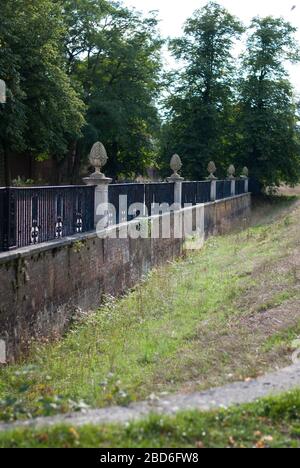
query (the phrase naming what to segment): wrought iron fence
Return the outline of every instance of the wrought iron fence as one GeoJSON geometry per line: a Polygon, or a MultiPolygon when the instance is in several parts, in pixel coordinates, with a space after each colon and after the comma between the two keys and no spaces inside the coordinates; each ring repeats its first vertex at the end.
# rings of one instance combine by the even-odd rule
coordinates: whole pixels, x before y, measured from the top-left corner
{"type": "Polygon", "coordinates": [[[168,183],[152,183],[148,184],[114,184],[109,186],[108,193],[109,194],[108,199],[110,205],[109,214],[109,224],[111,225],[133,220],[135,217],[146,214],[150,216],[153,212],[152,209],[154,204],[167,204],[170,206],[174,204],[174,184],[168,183]],[[134,207],[137,203],[140,207],[134,207]]]}
{"type": "MultiPolygon", "coordinates": [[[[95,186],[67,186],[65,187],[0,188],[0,252],[14,248],[22,247],[49,241],[71,235],[90,231],[94,229],[95,215],[95,186]]],[[[116,184],[108,186],[108,202],[115,207],[109,211],[109,224],[113,225],[132,220],[139,215],[153,215],[153,204],[166,204],[170,206],[174,205],[174,183],[160,183],[140,184],[134,183],[132,184],[116,184]],[[139,203],[139,207],[133,206],[139,203]]],[[[211,199],[211,181],[205,181],[199,182],[182,182],[182,205],[191,204],[208,203],[211,199]]],[[[216,182],[216,200],[231,197],[231,180],[221,180],[216,182]]],[[[236,180],[236,195],[245,193],[245,180],[236,180]]]]}
{"type": "Polygon", "coordinates": [[[6,250],[12,248],[17,248],[61,238],[65,236],[91,231],[94,227],[94,187],[82,186],[70,186],[66,187],[15,188],[0,189],[1,218],[1,238],[2,250],[6,250]]]}
{"type": "Polygon", "coordinates": [[[245,193],[245,180],[241,179],[237,179],[235,183],[235,194],[237,195],[241,195],[245,193]]]}
{"type": "Polygon", "coordinates": [[[6,250],[7,238],[5,230],[5,225],[7,225],[7,216],[8,194],[8,190],[5,188],[0,188],[0,251],[2,251],[6,250]]]}
{"type": "Polygon", "coordinates": [[[145,192],[145,188],[144,184],[136,184],[117,184],[109,185],[108,192],[108,198],[109,204],[113,206],[115,210],[109,210],[109,225],[130,221],[140,214],[137,210],[134,214],[129,212],[129,208],[134,204],[138,203],[144,205],[145,192]]]}
{"type": "Polygon", "coordinates": [[[231,195],[231,181],[229,180],[218,180],[216,184],[217,185],[216,190],[216,199],[218,200],[226,198],[229,198],[231,195]]]}
{"type": "Polygon", "coordinates": [[[198,182],[184,182],[182,185],[182,207],[186,204],[193,204],[193,205],[210,202],[211,198],[211,181],[200,181],[198,182]]]}
{"type": "Polygon", "coordinates": [[[145,185],[145,205],[149,216],[152,212],[152,208],[154,204],[160,204],[158,205],[167,204],[171,207],[174,203],[174,184],[170,183],[153,183],[145,185]]]}

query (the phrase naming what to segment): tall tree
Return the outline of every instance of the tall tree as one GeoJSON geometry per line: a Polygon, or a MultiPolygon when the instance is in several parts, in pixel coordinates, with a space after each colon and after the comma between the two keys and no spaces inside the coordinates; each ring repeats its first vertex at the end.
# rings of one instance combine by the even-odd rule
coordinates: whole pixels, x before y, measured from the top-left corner
{"type": "Polygon", "coordinates": [[[248,166],[253,176],[260,180],[264,186],[276,186],[283,182],[290,183],[297,183],[300,175],[299,116],[292,86],[285,66],[289,62],[293,63],[299,61],[299,49],[294,37],[296,29],[280,18],[267,17],[265,18],[255,18],[252,22],[247,43],[247,50],[243,57],[240,87],[241,98],[238,110],[239,134],[238,159],[239,163],[248,166]]]}
{"type": "Polygon", "coordinates": [[[169,157],[170,153],[174,151],[179,152],[183,159],[187,176],[199,178],[206,175],[207,163],[213,158],[218,165],[225,167],[230,157],[230,138],[232,123],[231,119],[233,103],[232,85],[234,78],[234,63],[232,52],[234,41],[242,34],[243,28],[239,21],[225,9],[214,2],[210,2],[202,10],[197,10],[187,22],[184,29],[184,36],[171,42],[171,50],[176,59],[184,63],[183,71],[176,77],[172,76],[171,94],[167,101],[168,115],[169,121],[165,126],[163,134],[163,146],[162,151],[169,157]]]}
{"type": "Polygon", "coordinates": [[[73,172],[76,178],[81,162],[85,161],[90,145],[97,139],[101,139],[108,149],[110,157],[107,170],[113,177],[121,173],[127,176],[131,174],[141,173],[147,165],[152,163],[154,156],[154,140],[159,128],[159,119],[156,107],[156,101],[160,85],[160,51],[162,43],[157,31],[157,20],[153,14],[144,19],[137,13],[122,7],[116,3],[80,0],[74,10],[74,0],[64,1],[64,10],[69,33],[66,39],[66,52],[70,74],[82,87],[83,95],[87,108],[87,124],[83,130],[84,137],[75,143],[73,158],[73,172]]]}
{"type": "Polygon", "coordinates": [[[80,135],[80,130],[84,122],[83,114],[84,106],[77,93],[73,87],[65,70],[62,42],[64,35],[64,26],[59,3],[48,0],[17,0],[13,2],[7,0],[3,0],[1,7],[0,42],[0,62],[1,78],[6,81],[8,92],[8,104],[0,109],[1,132],[0,139],[2,148],[5,152],[14,150],[27,152],[34,156],[53,157],[59,165],[67,153],[69,144],[76,136],[80,135]]]}

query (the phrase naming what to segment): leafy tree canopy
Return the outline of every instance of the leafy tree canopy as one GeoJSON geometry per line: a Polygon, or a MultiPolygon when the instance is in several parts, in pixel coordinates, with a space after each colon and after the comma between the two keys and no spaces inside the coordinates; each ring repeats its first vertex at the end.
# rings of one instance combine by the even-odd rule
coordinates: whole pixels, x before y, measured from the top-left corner
{"type": "Polygon", "coordinates": [[[77,6],[76,15],[74,13],[73,1],[64,2],[67,9],[70,35],[66,39],[66,48],[70,75],[81,84],[83,89],[83,98],[87,105],[87,125],[84,129],[84,137],[77,145],[76,154],[79,159],[84,158],[92,143],[97,139],[103,141],[107,148],[110,156],[108,170],[112,176],[122,173],[126,175],[143,173],[148,165],[154,164],[157,157],[154,144],[159,128],[159,119],[156,104],[160,87],[160,72],[161,66],[160,51],[162,43],[157,31],[157,20],[154,14],[144,19],[137,13],[122,7],[116,3],[76,1],[77,6]]]}
{"type": "Polygon", "coordinates": [[[64,69],[64,60],[61,42],[65,31],[58,3],[47,0],[17,0],[13,2],[4,0],[1,5],[0,44],[0,64],[1,76],[5,81],[7,85],[8,96],[7,105],[0,110],[1,131],[0,136],[2,146],[8,151],[26,151],[36,155],[43,153],[51,154],[55,158],[60,159],[67,150],[69,141],[80,134],[81,128],[84,122],[83,112],[85,107],[73,87],[64,69]]]}
{"type": "Polygon", "coordinates": [[[299,61],[298,45],[295,40],[295,28],[281,18],[254,18],[246,33],[247,41],[245,51],[239,60],[234,52],[235,46],[245,32],[243,25],[223,7],[212,1],[196,12],[186,23],[182,37],[170,41],[170,49],[178,63],[179,71],[166,74],[162,80],[161,50],[163,43],[158,30],[158,19],[154,12],[146,17],[116,1],[105,0],[2,0],[0,31],[0,76],[7,84],[7,104],[0,106],[0,153],[6,160],[14,153],[40,159],[51,158],[55,164],[58,182],[80,182],[82,172],[87,172],[87,155],[95,140],[101,140],[107,148],[110,157],[107,171],[108,175],[130,177],[145,173],[148,166],[157,166],[168,174],[170,156],[176,152],[182,156],[186,178],[204,179],[208,162],[214,159],[220,176],[225,175],[228,165],[248,166],[251,174],[267,186],[298,182],[300,173],[299,106],[285,65],[299,61]],[[158,106],[166,88],[163,125],[158,106]]]}
{"type": "Polygon", "coordinates": [[[231,111],[233,100],[233,85],[235,72],[232,48],[235,41],[243,33],[243,28],[239,21],[218,4],[211,2],[202,9],[195,12],[192,18],[187,21],[184,31],[184,36],[171,42],[170,47],[173,54],[178,60],[183,60],[184,66],[179,75],[171,78],[174,83],[171,95],[167,102],[169,122],[165,125],[163,141],[163,152],[179,151],[183,159],[187,175],[198,178],[207,175],[206,168],[208,163],[212,158],[220,166],[225,166],[230,155],[231,111]]]}
{"type": "Polygon", "coordinates": [[[239,83],[240,99],[238,113],[238,130],[240,138],[237,146],[239,150],[238,161],[249,167],[252,174],[266,186],[278,185],[283,182],[294,183],[298,182],[300,171],[300,164],[299,115],[292,86],[285,66],[288,61],[294,63],[299,61],[299,49],[294,38],[295,28],[283,20],[270,17],[262,18],[255,18],[250,27],[247,45],[247,50],[243,57],[242,68],[242,77],[239,83]]]}

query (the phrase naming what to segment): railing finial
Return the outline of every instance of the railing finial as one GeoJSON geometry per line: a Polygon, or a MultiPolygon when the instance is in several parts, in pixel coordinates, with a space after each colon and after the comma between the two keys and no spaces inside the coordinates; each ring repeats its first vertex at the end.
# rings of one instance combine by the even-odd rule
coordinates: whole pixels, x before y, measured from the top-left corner
{"type": "Polygon", "coordinates": [[[104,146],[101,142],[96,142],[93,146],[90,153],[89,158],[89,160],[91,164],[95,169],[93,176],[97,176],[100,178],[105,178],[105,174],[101,173],[101,169],[105,166],[108,160],[108,158],[106,150],[104,146]]]}
{"type": "Polygon", "coordinates": [[[178,154],[174,154],[171,159],[170,164],[171,169],[173,170],[173,174],[167,179],[170,181],[182,181],[183,179],[178,172],[180,171],[183,165],[180,157],[178,154]]]}
{"type": "Polygon", "coordinates": [[[217,177],[214,176],[216,175],[214,175],[217,170],[216,166],[214,162],[215,161],[210,161],[208,165],[208,167],[207,169],[210,175],[209,174],[208,180],[217,180],[217,177]]]}
{"type": "Polygon", "coordinates": [[[108,160],[107,152],[104,146],[101,142],[96,142],[93,146],[90,153],[89,160],[91,164],[95,168],[95,172],[91,175],[83,179],[84,183],[89,186],[95,186],[95,201],[94,216],[95,226],[97,226],[99,221],[105,220],[108,225],[108,186],[112,181],[112,179],[105,176],[101,171],[102,167],[104,167],[108,160]],[[104,214],[99,214],[101,212],[104,214]]]}
{"type": "Polygon", "coordinates": [[[235,172],[236,174],[235,166],[232,164],[231,164],[228,169],[228,179],[230,180],[234,180],[235,178],[235,172]]]}
{"type": "Polygon", "coordinates": [[[243,179],[249,178],[249,171],[247,167],[244,167],[242,171],[242,172],[241,178],[245,178],[243,179]]]}

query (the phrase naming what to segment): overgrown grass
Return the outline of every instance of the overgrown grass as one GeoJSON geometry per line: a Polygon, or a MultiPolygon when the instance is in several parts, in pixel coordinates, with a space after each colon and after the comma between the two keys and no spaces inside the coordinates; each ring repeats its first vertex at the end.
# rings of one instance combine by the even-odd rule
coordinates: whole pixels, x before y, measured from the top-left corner
{"type": "MultiPolygon", "coordinates": [[[[102,308],[74,327],[63,340],[53,344],[37,345],[26,362],[0,370],[0,419],[8,420],[79,409],[86,406],[101,407],[113,404],[123,404],[147,398],[150,394],[201,389],[235,380],[251,377],[285,363],[286,356],[274,360],[274,355],[269,360],[270,348],[261,348],[267,337],[262,334],[253,334],[252,328],[239,321],[247,318],[249,314],[259,314],[272,306],[277,307],[291,298],[298,299],[299,291],[296,274],[290,269],[277,269],[276,265],[285,260],[291,245],[295,244],[299,224],[297,215],[291,215],[271,221],[269,207],[267,225],[263,223],[233,235],[211,238],[202,250],[190,253],[185,258],[152,272],[136,289],[120,300],[108,298],[102,308]]],[[[285,201],[273,206],[273,215],[282,205],[285,201]]]]}
{"type": "Polygon", "coordinates": [[[264,345],[264,350],[268,351],[275,348],[288,347],[292,352],[300,346],[300,319],[299,322],[295,327],[291,327],[271,336],[264,345]],[[295,347],[293,343],[297,343],[295,347]]]}
{"type": "Polygon", "coordinates": [[[296,391],[281,397],[264,400],[253,404],[232,409],[206,413],[192,412],[179,414],[174,417],[168,417],[152,416],[145,421],[131,424],[127,426],[88,426],[81,428],[66,426],[59,426],[48,429],[35,430],[27,429],[20,429],[0,434],[0,448],[81,448],[107,448],[111,447],[126,448],[219,448],[227,447],[234,448],[300,448],[300,391],[296,391]]]}

